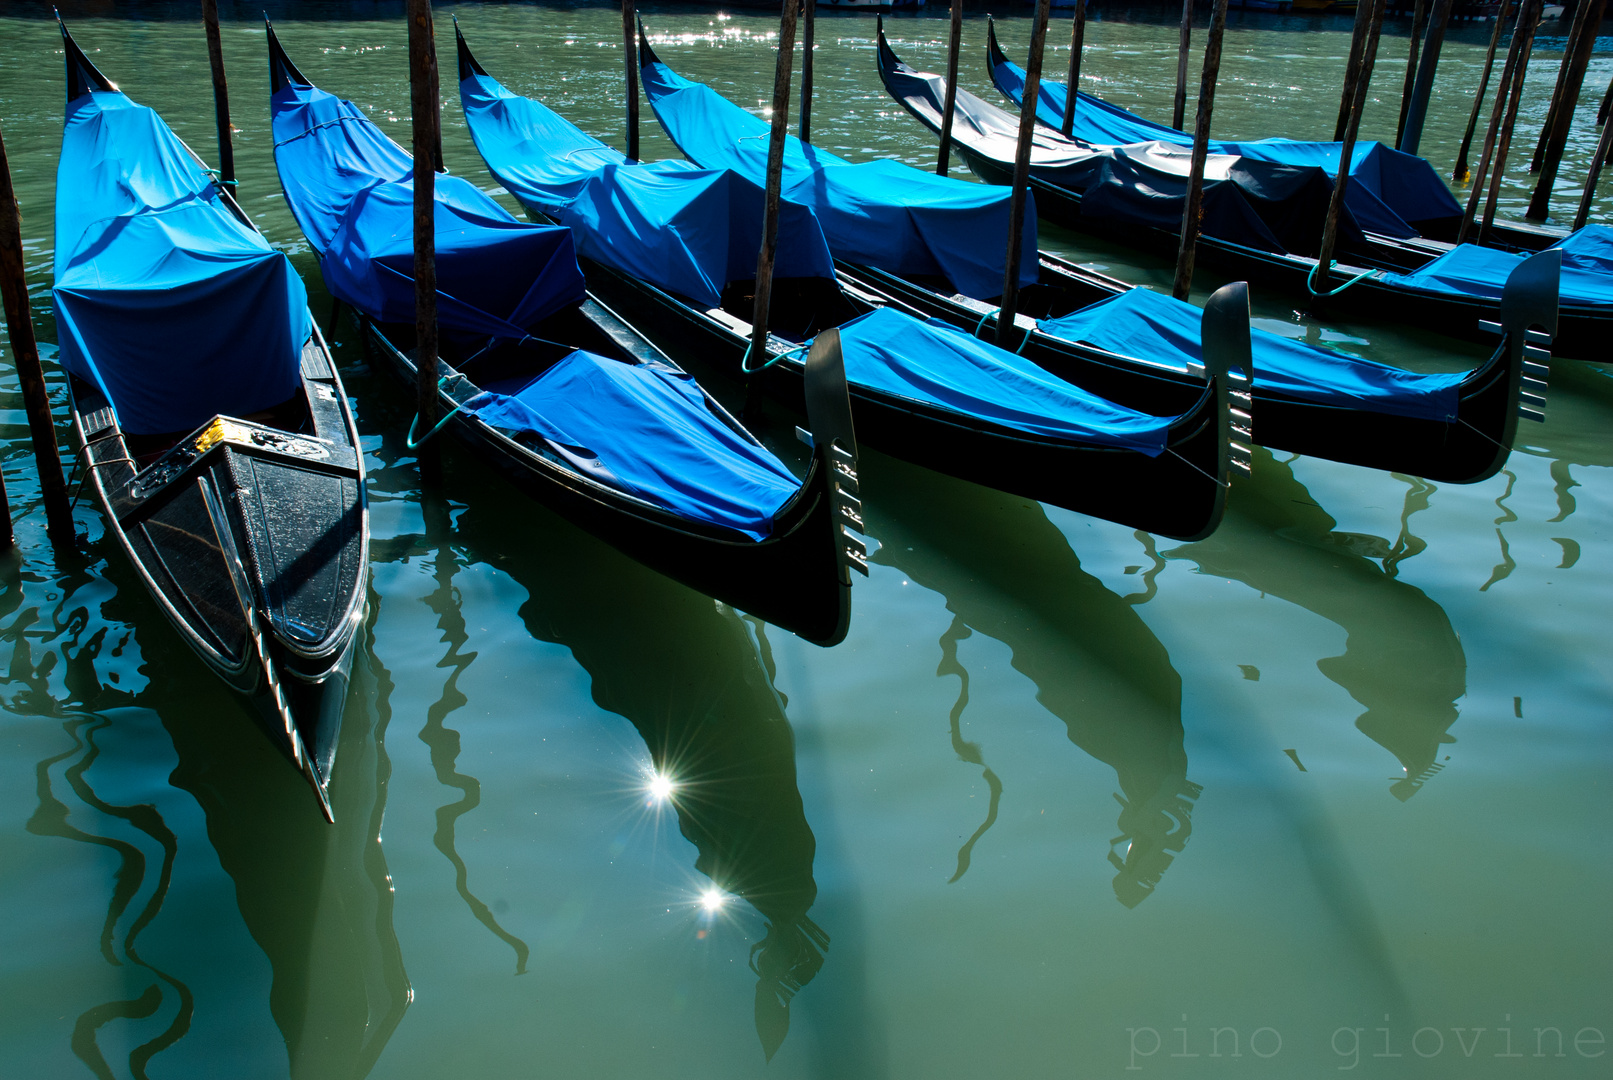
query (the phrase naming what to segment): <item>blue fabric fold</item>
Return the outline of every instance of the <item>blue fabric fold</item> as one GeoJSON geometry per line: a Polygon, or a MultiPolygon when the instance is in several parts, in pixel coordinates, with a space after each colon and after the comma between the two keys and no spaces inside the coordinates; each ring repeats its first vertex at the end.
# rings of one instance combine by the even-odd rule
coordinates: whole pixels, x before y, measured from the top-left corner
{"type": "MultiPolygon", "coordinates": [[[[1427,161],[1374,141],[1356,142],[1344,204],[1362,229],[1402,238],[1420,235],[1410,223],[1460,217],[1462,210],[1445,183],[1427,161]]],[[[1087,93],[1078,92],[1070,138],[1095,146],[1116,146],[1155,141],[1191,148],[1194,135],[1146,119],[1087,93]]],[[[1262,140],[1210,140],[1209,152],[1235,155],[1276,164],[1317,168],[1336,178],[1342,143],[1271,138],[1262,140]]],[[[1037,118],[1040,123],[1061,131],[1068,86],[1045,78],[1038,83],[1037,118]]],[[[1008,61],[995,66],[994,80],[1016,105],[1023,102],[1025,72],[1021,66],[1008,61]]]]}
{"type": "Polygon", "coordinates": [[[1131,449],[1154,457],[1165,449],[1169,426],[1176,417],[1158,417],[1121,406],[1060,379],[1026,359],[975,338],[967,332],[934,320],[924,322],[889,308],[879,308],[839,327],[840,340],[848,382],[1016,430],[1060,440],[1131,449]]]}
{"type": "MultiPolygon", "coordinates": [[[[276,162],[289,206],[320,258],[321,273],[332,294],[378,321],[411,323],[414,318],[412,157],[351,104],[312,86],[289,84],[271,97],[276,162]]],[[[440,327],[477,336],[521,337],[545,318],[583,299],[585,287],[568,229],[520,222],[463,178],[439,174],[434,179],[434,225],[440,327]]]]}
{"type": "MultiPolygon", "coordinates": [[[[959,292],[982,300],[1000,296],[1004,279],[1010,194],[1007,188],[940,177],[888,159],[855,164],[790,136],[786,140],[782,192],[786,199],[810,208],[817,216],[834,256],[855,264],[873,266],[904,277],[942,276],[959,292]]],[[[731,103],[706,86],[686,80],[660,62],[643,68],[643,87],[656,116],[683,154],[702,167],[732,169],[759,186],[765,179],[770,123],[731,103]]],[[[1036,282],[1038,275],[1035,207],[1028,196],[1019,273],[1022,285],[1036,282]]]]}
{"type": "Polygon", "coordinates": [[[126,432],[147,435],[190,430],[218,414],[245,416],[289,400],[300,385],[300,350],[311,331],[305,288],[286,258],[229,210],[208,174],[156,113],[117,92],[94,91],[68,104],[57,180],[54,299],[63,367],[102,389],[126,432]]]}
{"type": "Polygon", "coordinates": [[[542,438],[569,463],[603,483],[685,517],[727,527],[759,540],[771,534],[774,517],[801,484],[771,452],[725,424],[710,408],[691,377],[658,364],[627,364],[581,350],[571,353],[513,394],[485,392],[464,406],[489,425],[542,438]]]}
{"type": "MultiPolygon", "coordinates": [[[[1405,274],[1386,272],[1381,276],[1387,282],[1428,292],[1499,300],[1509,275],[1527,256],[1469,244],[1461,244],[1414,271],[1405,274]]],[[[1606,307],[1613,305],[1613,227],[1593,225],[1574,232],[1558,246],[1564,251],[1558,302],[1565,304],[1606,307]]]]}
{"type": "MultiPolygon", "coordinates": [[[[515,95],[490,76],[472,74],[460,82],[460,96],[474,142],[495,178],[527,208],[555,219],[574,230],[579,254],[712,308],[719,305],[725,284],[755,278],[764,214],[764,189],[729,169],[706,170],[682,160],[637,165],[535,100],[515,95]]],[[[834,277],[833,260],[819,224],[809,209],[786,200],[781,202],[775,275],[781,278],[834,277]]]]}
{"type": "MultiPolygon", "coordinates": [[[[1438,421],[1456,420],[1460,386],[1467,373],[1419,374],[1336,352],[1256,329],[1250,333],[1256,387],[1326,405],[1438,421]]],[[[1083,342],[1120,355],[1174,367],[1184,356],[1202,361],[1201,309],[1147,289],[1136,288],[1059,318],[1039,321],[1042,332],[1070,341],[1083,342]]]]}

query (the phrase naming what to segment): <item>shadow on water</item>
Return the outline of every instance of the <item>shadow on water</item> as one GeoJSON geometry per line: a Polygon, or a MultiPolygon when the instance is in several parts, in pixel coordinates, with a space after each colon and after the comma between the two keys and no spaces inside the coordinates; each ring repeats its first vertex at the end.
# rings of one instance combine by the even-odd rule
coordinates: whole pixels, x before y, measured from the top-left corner
{"type": "Polygon", "coordinates": [[[745,899],[768,921],[764,938],[752,946],[750,964],[756,976],[755,1023],[764,1052],[770,1060],[788,1034],[791,999],[820,971],[830,938],[807,914],[817,896],[813,870],[815,842],[797,785],[793,734],[773,682],[775,671],[763,626],[641,566],[523,500],[512,500],[506,490],[479,492],[457,519],[457,537],[468,550],[490,560],[530,594],[518,613],[535,639],[564,645],[591,677],[593,700],[630,721],[644,739],[657,773],[675,782],[671,798],[682,833],[699,851],[694,867],[725,892],[745,899]]]}
{"type": "Polygon", "coordinates": [[[1188,779],[1181,711],[1182,685],[1165,649],[1136,612],[1136,605],[1153,595],[1153,576],[1163,564],[1158,558],[1143,576],[1145,592],[1121,598],[1084,570],[1064,535],[1034,502],[965,483],[872,453],[865,475],[869,530],[882,543],[875,560],[898,568],[917,584],[942,594],[956,619],[941,638],[942,661],[938,673],[960,676],[960,696],[950,715],[953,746],[961,759],[982,766],[991,797],[985,821],[960,851],[955,881],[967,871],[972,848],[995,818],[1002,785],[984,762],[979,745],[963,740],[959,722],[968,699],[968,676],[957,657],[957,642],[977,631],[1010,647],[1013,667],[1035,683],[1038,701],[1065,724],[1071,742],[1114,769],[1120,783],[1118,834],[1111,843],[1114,893],[1123,905],[1134,907],[1150,896],[1191,834],[1191,810],[1202,787],[1188,779]]]}
{"type": "Polygon", "coordinates": [[[38,806],[26,823],[28,832],[102,848],[117,858],[98,943],[100,955],[134,994],[93,1005],[75,1019],[69,1048],[95,1076],[108,1080],[115,1075],[101,1046],[101,1031],[116,1022],[148,1021],[160,1013],[169,1017],[160,1030],[128,1051],[129,1074],[144,1080],[152,1059],[186,1035],[194,1015],[194,994],[184,982],[140,956],[138,937],[159,915],[172,882],[179,841],[152,803],[122,805],[101,798],[88,778],[102,752],[100,740],[121,723],[138,725],[137,694],[101,683],[96,661],[127,670],[131,665],[121,660],[134,635],[127,622],[105,621],[91,613],[110,595],[105,583],[90,573],[90,563],[76,552],[59,552],[54,577],[46,581],[35,571],[14,565],[7,568],[8,587],[0,604],[0,619],[11,619],[0,630],[0,640],[11,648],[11,663],[0,680],[9,711],[58,719],[69,746],[37,762],[35,769],[38,806]],[[26,596],[48,583],[47,601],[55,601],[48,618],[26,596]],[[59,698],[53,692],[53,679],[66,691],[59,698]]]}
{"type": "Polygon", "coordinates": [[[1254,477],[1233,487],[1224,523],[1211,538],[1165,552],[1166,558],[1192,560],[1203,573],[1233,579],[1317,614],[1346,632],[1345,653],[1317,661],[1319,670],[1365,708],[1355,726],[1398,758],[1405,772],[1389,789],[1398,799],[1407,800],[1444,766],[1438,756],[1455,738],[1447,732],[1459,715],[1455,702],[1466,693],[1466,666],[1463,648],[1443,608],[1419,589],[1397,579],[1399,564],[1423,551],[1426,544],[1412,532],[1411,519],[1428,505],[1434,486],[1412,477],[1397,477],[1407,485],[1398,539],[1335,531],[1336,523],[1295,477],[1290,466],[1257,449],[1254,477]]]}

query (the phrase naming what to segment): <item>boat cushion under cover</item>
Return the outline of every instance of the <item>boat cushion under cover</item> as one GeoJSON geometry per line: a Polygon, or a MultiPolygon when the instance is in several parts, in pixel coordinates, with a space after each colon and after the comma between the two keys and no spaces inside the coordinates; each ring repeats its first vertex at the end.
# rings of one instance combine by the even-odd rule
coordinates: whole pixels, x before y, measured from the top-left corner
{"type": "MultiPolygon", "coordinates": [[[[681,159],[638,165],[535,100],[515,95],[490,76],[471,74],[460,82],[460,95],[473,139],[494,177],[527,208],[548,216],[573,229],[579,254],[711,308],[719,305],[725,284],[755,278],[764,216],[764,189],[729,169],[705,170],[681,159]]],[[[774,275],[781,278],[834,278],[833,260],[821,228],[811,211],[797,203],[781,201],[774,275]]]]}
{"type": "MultiPolygon", "coordinates": [[[[1011,192],[1007,188],[941,177],[892,160],[877,160],[856,164],[788,135],[784,154],[782,196],[814,210],[836,258],[906,277],[943,276],[961,293],[981,300],[1000,296],[1003,287],[1011,192]]],[[[770,123],[732,103],[704,85],[684,79],[660,62],[643,68],[643,87],[658,119],[684,155],[702,167],[733,169],[757,185],[765,182],[770,123]]],[[[1035,207],[1028,197],[1019,272],[1022,285],[1038,280],[1035,207]]]]}
{"type": "Polygon", "coordinates": [[[1126,448],[1154,457],[1165,449],[1168,430],[1175,417],[1158,417],[1118,405],[1061,379],[1024,358],[973,337],[969,333],[936,320],[922,321],[888,308],[879,308],[839,327],[846,377],[853,388],[866,388],[959,413],[965,417],[1040,436],[1072,442],[1126,448]]]}
{"type": "MultiPolygon", "coordinates": [[[[412,157],[351,104],[314,87],[290,83],[271,97],[276,162],[288,203],[320,259],[321,273],[332,294],[378,321],[411,324],[414,320],[412,157]]],[[[502,337],[520,337],[550,315],[583,299],[586,290],[568,229],[521,222],[463,178],[438,173],[434,178],[434,224],[439,324],[446,330],[502,337]]]]}
{"type": "MultiPolygon", "coordinates": [[[[1355,144],[1350,171],[1352,183],[1346,192],[1345,205],[1362,229],[1402,238],[1419,235],[1408,223],[1459,217],[1462,211],[1443,180],[1424,159],[1401,152],[1376,141],[1362,141],[1355,144]]],[[[1095,146],[1115,146],[1157,141],[1191,148],[1194,134],[1156,123],[1087,93],[1079,92],[1070,137],[1095,146]]],[[[1337,176],[1342,143],[1271,138],[1253,141],[1210,139],[1209,151],[1285,165],[1321,168],[1330,176],[1337,176]]],[[[1067,98],[1067,85],[1043,78],[1038,85],[1037,120],[1060,132],[1067,98]]],[[[1016,105],[1022,103],[1025,74],[1022,66],[1006,61],[994,65],[993,80],[1016,105]]]]}
{"type": "Polygon", "coordinates": [[[514,393],[483,392],[464,406],[488,424],[509,431],[530,433],[545,440],[563,459],[595,480],[692,520],[729,528],[759,540],[771,535],[773,517],[801,484],[769,450],[729,426],[711,410],[701,390],[688,375],[656,363],[629,364],[580,350],[571,353],[514,393]]]}
{"type": "MultiPolygon", "coordinates": [[[[1438,421],[1453,421],[1457,414],[1460,385],[1467,373],[1420,374],[1331,351],[1255,328],[1250,334],[1256,387],[1326,405],[1438,421]]],[[[1059,318],[1039,321],[1041,331],[1066,340],[1084,342],[1113,353],[1174,367],[1184,356],[1202,361],[1201,310],[1191,304],[1142,288],[1135,288],[1059,318]]]]}
{"type": "Polygon", "coordinates": [[[287,259],[227,208],[208,174],[154,111],[112,91],[93,91],[68,103],[57,182],[54,300],[63,367],[102,389],[127,433],[156,434],[192,430],[218,414],[245,416],[289,400],[300,385],[300,352],[311,331],[305,288],[287,259]]]}
{"type": "MultiPolygon", "coordinates": [[[[1386,282],[1430,292],[1489,299],[1500,299],[1509,275],[1532,253],[1516,254],[1468,243],[1461,244],[1409,274],[1386,272],[1381,276],[1386,282]]],[[[1608,308],[1613,302],[1613,228],[1591,224],[1570,235],[1559,246],[1563,252],[1559,297],[1560,303],[1608,308]]]]}

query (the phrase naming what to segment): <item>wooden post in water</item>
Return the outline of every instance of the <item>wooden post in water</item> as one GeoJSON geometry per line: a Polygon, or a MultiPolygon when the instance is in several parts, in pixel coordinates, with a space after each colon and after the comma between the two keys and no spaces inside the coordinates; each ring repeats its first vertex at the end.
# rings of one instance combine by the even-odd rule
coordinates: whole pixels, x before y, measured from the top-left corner
{"type": "Polygon", "coordinates": [[[1401,132],[1397,142],[1397,150],[1417,156],[1430,97],[1442,49],[1444,38],[1453,7],[1453,0],[1436,0],[1432,18],[1429,23],[1422,53],[1401,132]]]}
{"type": "Polygon", "coordinates": [[[1014,328],[1019,285],[1019,275],[1029,179],[1029,167],[1045,42],[1046,29],[1050,11],[1050,0],[1038,0],[1026,70],[1010,203],[1004,284],[997,319],[997,345],[1008,349],[1014,328]]]}
{"type": "Polygon", "coordinates": [[[1495,160],[1491,171],[1489,192],[1477,241],[1481,246],[1488,243],[1505,169],[1505,165],[1526,79],[1528,65],[1535,32],[1543,5],[1543,0],[1537,0],[1527,27],[1526,38],[1520,53],[1518,66],[1508,98],[1506,112],[1502,120],[1495,151],[1495,160]]]}
{"type": "Polygon", "coordinates": [[[1601,125],[1607,122],[1610,112],[1613,108],[1613,79],[1610,79],[1609,86],[1602,99],[1597,116],[1597,124],[1601,125]]]}
{"type": "Polygon", "coordinates": [[[1549,119],[1537,150],[1537,164],[1540,175],[1525,217],[1543,221],[1548,215],[1550,198],[1568,136],[1584,77],[1606,5],[1606,0],[1582,0],[1586,18],[1573,55],[1565,59],[1565,78],[1556,113],[1549,119]]]}
{"type": "Polygon", "coordinates": [[[813,92],[813,81],[815,12],[816,0],[803,0],[804,25],[802,35],[802,82],[799,138],[802,143],[810,143],[810,120],[813,92]]]}
{"type": "Polygon", "coordinates": [[[1452,174],[1452,181],[1459,183],[1465,181],[1469,175],[1468,157],[1473,137],[1488,87],[1500,36],[1503,30],[1508,5],[1504,0],[1497,14],[1489,43],[1480,84],[1474,98],[1474,102],[1452,174]]]}
{"type": "Polygon", "coordinates": [[[756,273],[752,338],[747,360],[751,366],[759,367],[768,361],[767,343],[771,288],[776,252],[783,163],[788,123],[790,89],[799,0],[783,0],[772,108],[768,158],[765,179],[764,226],[756,273]]]}
{"type": "Polygon", "coordinates": [[[1586,225],[1592,203],[1594,199],[1600,172],[1607,159],[1609,153],[1613,148],[1613,123],[1604,125],[1597,148],[1592,158],[1586,184],[1572,227],[1575,232],[1586,225]]]}
{"type": "Polygon", "coordinates": [[[1362,53],[1365,41],[1371,8],[1371,3],[1358,3],[1356,8],[1351,47],[1347,62],[1339,111],[1333,138],[1335,142],[1342,141],[1352,111],[1355,84],[1358,80],[1362,53]]]}
{"type": "Polygon", "coordinates": [[[947,175],[949,167],[949,158],[953,117],[955,107],[961,35],[963,0],[951,0],[950,23],[946,85],[939,154],[936,169],[938,175],[947,175]]]}
{"type": "Polygon", "coordinates": [[[1406,72],[1404,82],[1395,142],[1398,147],[1404,131],[1418,64],[1420,46],[1429,14],[1429,0],[1415,0],[1406,72]]]}
{"type": "MultiPolygon", "coordinates": [[[[1564,50],[1547,115],[1528,170],[1532,173],[1540,171],[1551,134],[1559,118],[1568,86],[1572,82],[1575,86],[1574,92],[1577,99],[1578,85],[1583,77],[1583,68],[1575,75],[1574,71],[1576,58],[1579,54],[1587,23],[1594,10],[1597,24],[1600,20],[1600,4],[1595,0],[1581,0],[1577,7],[1564,50]]],[[[1590,43],[1586,46],[1586,57],[1594,44],[1595,28],[1593,24],[1590,43]]]]}
{"type": "MultiPolygon", "coordinates": [[[[47,521],[47,532],[56,543],[70,543],[73,538],[71,511],[63,477],[50,402],[37,349],[25,276],[25,266],[20,227],[20,210],[15,197],[3,140],[0,138],[0,290],[9,334],[10,352],[16,368],[28,418],[47,521]]],[[[0,550],[9,549],[13,542],[9,505],[0,481],[0,550]]]]}
{"type": "Polygon", "coordinates": [[[1228,0],[1215,0],[1201,78],[1188,189],[1186,195],[1173,293],[1177,299],[1186,300],[1190,292],[1201,214],[1203,179],[1228,6],[1228,0]]]}
{"type": "Polygon", "coordinates": [[[1193,8],[1193,0],[1184,0],[1180,30],[1176,88],[1174,97],[1172,127],[1178,130],[1183,130],[1185,113],[1186,83],[1193,8]]]}
{"type": "Polygon", "coordinates": [[[1532,20],[1538,19],[1539,0],[1522,0],[1507,57],[1503,67],[1494,105],[1481,150],[1478,167],[1456,239],[1458,244],[1465,242],[1477,217],[1480,201],[1483,196],[1493,159],[1493,155],[1512,86],[1518,77],[1518,67],[1532,40],[1532,20]]]}
{"type": "Polygon", "coordinates": [[[1613,150],[1613,122],[1604,125],[1597,147],[1592,157],[1583,194],[1572,225],[1572,230],[1577,231],[1587,224],[1590,210],[1596,194],[1596,189],[1600,174],[1613,150]]]}
{"type": "Polygon", "coordinates": [[[436,61],[430,0],[408,0],[410,81],[413,157],[413,226],[417,345],[417,400],[414,432],[421,443],[418,454],[423,465],[434,456],[424,443],[436,420],[437,398],[438,328],[437,324],[434,219],[434,154],[440,143],[436,61]]]}
{"type": "Polygon", "coordinates": [[[1337,243],[1338,225],[1348,187],[1355,143],[1368,93],[1382,26],[1386,0],[1364,0],[1370,6],[1368,31],[1363,43],[1360,72],[1354,89],[1349,117],[1341,144],[1340,164],[1324,223],[1324,230],[1319,250],[1313,292],[1326,292],[1329,287],[1332,260],[1337,243]]]}
{"type": "Polygon", "coordinates": [[[1076,7],[1072,22],[1071,53],[1067,77],[1067,99],[1060,130],[1067,137],[1071,135],[1077,103],[1080,73],[1084,48],[1084,36],[1086,21],[1086,0],[1076,0],[1076,7]]]}
{"type": "Polygon", "coordinates": [[[232,136],[225,71],[222,53],[221,38],[216,0],[202,0],[203,17],[208,47],[215,103],[215,110],[219,147],[219,164],[220,182],[222,186],[233,187],[235,182],[232,136]]]}
{"type": "Polygon", "coordinates": [[[639,60],[637,48],[636,17],[635,0],[623,0],[621,9],[624,46],[626,101],[626,157],[631,161],[639,161],[639,60]]]}

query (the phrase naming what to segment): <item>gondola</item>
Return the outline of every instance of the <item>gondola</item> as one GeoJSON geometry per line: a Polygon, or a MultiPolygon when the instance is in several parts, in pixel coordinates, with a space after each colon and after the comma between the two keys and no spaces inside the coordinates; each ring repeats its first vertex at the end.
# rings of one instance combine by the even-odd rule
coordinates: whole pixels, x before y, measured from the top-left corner
{"type": "MultiPolygon", "coordinates": [[[[803,364],[813,452],[804,482],[631,325],[586,291],[568,229],[520,223],[466,180],[440,174],[436,180],[438,316],[442,345],[438,384],[442,423],[477,455],[545,505],[621,551],[680,582],[827,647],[845,638],[850,616],[850,569],[866,572],[863,544],[845,528],[857,528],[856,444],[835,335],[823,335],[803,364]]],[[[319,257],[322,274],[333,295],[359,312],[366,336],[388,368],[412,387],[416,379],[411,225],[413,158],[353,106],[318,89],[290,62],[271,26],[268,37],[276,163],[288,204],[319,257]]],[[[432,434],[410,430],[412,446],[432,434]]]]}
{"type": "Polygon", "coordinates": [[[1234,452],[1228,440],[1235,421],[1228,370],[1247,355],[1247,299],[1239,285],[1214,301],[1222,329],[1205,361],[1211,376],[1177,388],[1185,401],[1175,416],[1115,405],[1063,379],[1061,373],[980,341],[965,331],[925,321],[915,309],[836,278],[817,218],[787,201],[781,206],[780,274],[774,286],[768,357],[750,357],[752,273],[719,257],[731,248],[756,246],[734,240],[743,223],[760,218],[761,190],[748,177],[726,169],[697,169],[681,161],[635,165],[540,104],[509,93],[478,64],[459,36],[460,85],[471,133],[495,177],[538,218],[574,226],[590,282],[612,303],[642,314],[641,325],[663,327],[671,340],[733,377],[750,370],[762,388],[790,403],[801,396],[800,352],[822,327],[838,327],[860,433],[870,444],[938,471],[1168,536],[1206,536],[1219,521],[1234,452]],[[691,265],[690,237],[714,237],[715,255],[691,265]],[[700,194],[721,185],[723,202],[705,207],[700,194]]]}
{"type": "MultiPolygon", "coordinates": [[[[1484,340],[1483,323],[1497,321],[1504,284],[1524,255],[1421,237],[1414,228],[1377,202],[1375,219],[1360,224],[1347,207],[1341,220],[1340,259],[1330,273],[1340,287],[1323,296],[1314,288],[1322,217],[1332,181],[1324,170],[1230,156],[1211,156],[1205,191],[1205,228],[1198,241],[1198,263],[1220,272],[1305,295],[1313,312],[1347,312],[1429,328],[1464,339],[1484,340]],[[1400,237],[1373,230],[1399,221],[1400,237]]],[[[1057,224],[1169,256],[1176,252],[1189,153],[1158,142],[1119,147],[1093,147],[1039,126],[1033,139],[1031,184],[1038,213],[1057,224]]],[[[1605,355],[1607,335],[1613,330],[1613,230],[1591,225],[1562,241],[1563,261],[1557,354],[1593,360],[1605,355]]],[[[961,89],[957,90],[952,137],[955,148],[975,174],[992,185],[1011,182],[1018,118],[961,89]]],[[[877,54],[880,77],[888,92],[926,127],[939,134],[945,78],[910,68],[897,57],[880,31],[877,54]]]]}
{"type": "Polygon", "coordinates": [[[131,101],[87,59],[63,26],[68,105],[58,177],[54,301],[82,474],[119,546],[180,636],[227,685],[249,700],[271,739],[302,771],[330,820],[330,782],[357,634],[365,606],[369,533],[363,464],[352,414],[325,342],[309,315],[304,287],[286,257],[269,246],[226,190],[154,112],[131,101]]]}

